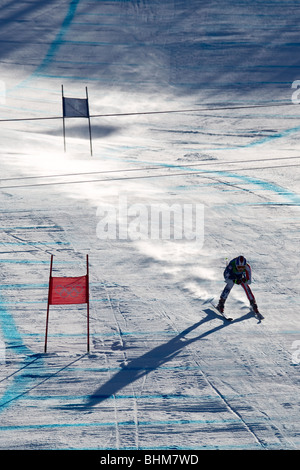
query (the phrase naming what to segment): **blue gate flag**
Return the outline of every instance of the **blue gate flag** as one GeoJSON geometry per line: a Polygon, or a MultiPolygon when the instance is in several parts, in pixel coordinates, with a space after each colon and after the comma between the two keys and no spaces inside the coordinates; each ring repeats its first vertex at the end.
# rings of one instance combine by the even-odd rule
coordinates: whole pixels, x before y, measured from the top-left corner
{"type": "Polygon", "coordinates": [[[84,99],[72,98],[63,97],[63,116],[66,117],[78,117],[89,118],[89,112],[88,99],[84,99]]]}

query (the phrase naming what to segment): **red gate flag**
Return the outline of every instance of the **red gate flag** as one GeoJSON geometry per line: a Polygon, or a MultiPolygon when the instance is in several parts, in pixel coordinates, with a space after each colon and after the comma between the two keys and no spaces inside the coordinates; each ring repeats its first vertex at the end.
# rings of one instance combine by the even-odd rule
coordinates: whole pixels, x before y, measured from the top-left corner
{"type": "Polygon", "coordinates": [[[87,275],[79,277],[51,277],[50,283],[50,287],[49,304],[53,305],[72,304],[80,304],[87,303],[88,299],[87,292],[88,287],[87,282],[87,275]]]}
{"type": "Polygon", "coordinates": [[[89,352],[90,345],[89,338],[89,272],[88,255],[86,255],[86,264],[87,268],[86,275],[75,277],[52,277],[53,255],[51,255],[49,284],[48,299],[46,322],[45,342],[44,351],[46,354],[47,348],[48,329],[49,317],[49,309],[50,305],[84,304],[85,302],[87,305],[87,351],[89,352]]]}

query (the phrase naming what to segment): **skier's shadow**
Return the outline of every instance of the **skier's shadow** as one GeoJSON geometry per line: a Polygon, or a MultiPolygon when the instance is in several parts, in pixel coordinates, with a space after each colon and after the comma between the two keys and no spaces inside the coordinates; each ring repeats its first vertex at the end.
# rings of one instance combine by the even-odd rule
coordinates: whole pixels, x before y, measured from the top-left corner
{"type": "Polygon", "coordinates": [[[212,313],[214,314],[214,316],[219,318],[219,319],[224,321],[224,323],[229,324],[238,323],[255,317],[253,315],[250,311],[246,313],[242,316],[234,319],[231,321],[226,320],[221,314],[217,314],[213,309],[209,308],[203,311],[207,313],[207,314],[212,313]]]}
{"type": "Polygon", "coordinates": [[[108,381],[102,385],[89,396],[87,402],[82,406],[81,404],[81,409],[85,409],[96,405],[113,396],[122,389],[158,368],[178,355],[182,349],[197,341],[203,339],[230,324],[229,322],[225,322],[197,336],[190,339],[185,338],[187,335],[197,328],[209,321],[216,318],[215,312],[209,308],[203,311],[207,316],[191,326],[187,328],[169,341],[157,347],[137,358],[131,360],[118,372],[108,381]]]}

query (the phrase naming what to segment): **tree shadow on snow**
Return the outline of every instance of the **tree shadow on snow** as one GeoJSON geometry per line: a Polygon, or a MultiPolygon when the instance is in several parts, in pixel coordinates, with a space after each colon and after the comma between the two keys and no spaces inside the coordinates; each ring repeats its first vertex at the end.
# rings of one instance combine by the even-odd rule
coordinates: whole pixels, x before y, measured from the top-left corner
{"type": "Polygon", "coordinates": [[[80,409],[84,409],[92,407],[104,401],[118,392],[125,387],[165,364],[173,359],[180,353],[182,349],[190,345],[195,342],[205,338],[213,334],[231,323],[226,322],[202,333],[199,335],[190,339],[186,338],[187,335],[197,328],[209,321],[216,318],[215,312],[210,309],[203,310],[207,315],[205,318],[194,324],[183,331],[169,341],[155,348],[139,357],[131,360],[117,373],[109,380],[90,395],[87,402],[80,409]]]}

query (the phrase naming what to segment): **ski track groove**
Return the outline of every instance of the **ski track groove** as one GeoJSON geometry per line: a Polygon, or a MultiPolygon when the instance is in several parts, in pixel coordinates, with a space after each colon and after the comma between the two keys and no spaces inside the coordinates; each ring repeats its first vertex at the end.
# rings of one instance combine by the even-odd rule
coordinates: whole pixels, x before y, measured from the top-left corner
{"type": "MultiPolygon", "coordinates": [[[[135,448],[139,450],[139,428],[138,411],[138,407],[136,394],[135,389],[133,384],[131,384],[132,393],[134,398],[133,399],[133,414],[135,426],[135,448]]],[[[125,325],[126,323],[126,319],[122,313],[120,307],[120,303],[118,300],[116,309],[120,316],[125,320],[125,325]]],[[[124,357],[124,362],[126,366],[128,362],[127,357],[125,351],[125,347],[124,342],[122,348],[122,353],[124,357]]],[[[122,338],[122,333],[120,328],[119,327],[121,336],[122,338]]]]}
{"type": "MultiPolygon", "coordinates": [[[[263,443],[249,426],[243,418],[240,413],[239,413],[232,407],[228,401],[215,385],[211,382],[203,370],[202,366],[198,359],[196,359],[195,354],[191,346],[187,344],[186,348],[190,353],[194,361],[198,366],[202,376],[208,385],[213,391],[224,403],[226,407],[229,411],[232,414],[242,422],[246,430],[250,433],[254,440],[259,446],[263,448],[265,447],[263,443]]],[[[176,326],[167,313],[162,309],[163,313],[168,320],[168,321],[172,322],[174,331],[178,334],[180,334],[176,326]]]]}
{"type": "MultiPolygon", "coordinates": [[[[282,429],[280,429],[268,415],[268,414],[261,410],[256,410],[261,414],[265,416],[268,421],[270,426],[274,430],[277,437],[283,445],[288,444],[290,449],[296,449],[297,447],[293,442],[284,435],[282,429]]],[[[266,326],[262,321],[259,327],[260,328],[260,332],[264,338],[264,344],[269,343],[270,348],[276,345],[276,349],[282,350],[282,345],[272,337],[272,340],[270,336],[266,331],[266,326]]],[[[294,384],[290,378],[289,374],[285,374],[285,381],[288,381],[293,387],[294,384]]],[[[257,363],[255,356],[252,360],[256,367],[257,363]]],[[[246,359],[249,360],[249,358],[246,359]]]]}
{"type": "MultiPolygon", "coordinates": [[[[128,363],[124,341],[122,336],[122,332],[118,321],[114,306],[104,280],[102,280],[107,299],[111,310],[118,333],[120,343],[120,347],[124,360],[124,366],[128,363]]],[[[133,397],[133,418],[135,425],[135,443],[136,449],[139,449],[139,432],[138,413],[138,409],[136,396],[133,384],[131,386],[133,397]]],[[[119,418],[118,420],[117,401],[115,395],[113,395],[114,399],[115,419],[116,423],[117,437],[117,447],[119,450],[121,445],[121,441],[120,434],[118,428],[119,418]]],[[[124,321],[125,319],[120,310],[119,305],[119,301],[116,310],[121,315],[124,321]]]]}

